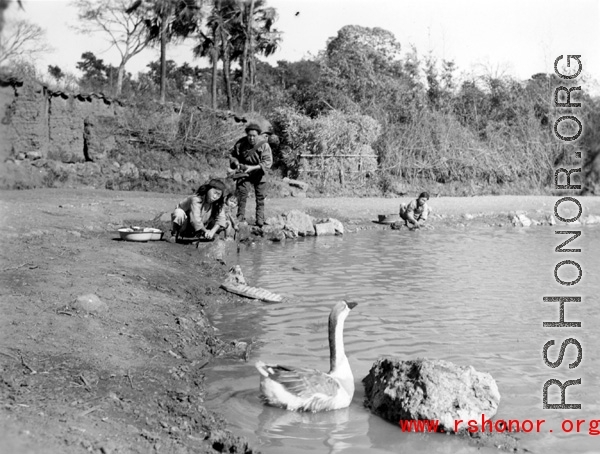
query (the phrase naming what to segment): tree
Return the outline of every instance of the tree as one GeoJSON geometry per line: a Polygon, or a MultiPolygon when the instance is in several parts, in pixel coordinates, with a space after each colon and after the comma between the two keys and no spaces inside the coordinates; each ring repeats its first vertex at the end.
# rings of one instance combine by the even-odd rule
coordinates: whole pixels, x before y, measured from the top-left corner
{"type": "Polygon", "coordinates": [[[210,57],[212,68],[211,95],[211,102],[212,108],[217,108],[218,63],[220,59],[223,63],[223,76],[226,94],[228,109],[233,110],[233,102],[231,82],[231,62],[234,55],[233,51],[232,36],[235,30],[239,29],[237,22],[240,17],[239,0],[214,0],[213,7],[206,23],[207,33],[199,32],[200,43],[194,48],[194,56],[210,57]]]}
{"type": "Polygon", "coordinates": [[[331,70],[329,80],[333,87],[349,94],[355,102],[365,102],[378,95],[381,87],[391,78],[396,78],[402,76],[402,66],[400,60],[400,45],[391,32],[377,27],[371,28],[353,25],[348,25],[339,30],[337,36],[329,40],[325,55],[326,66],[331,70]]]}
{"type": "Polygon", "coordinates": [[[88,51],[81,55],[82,60],[76,64],[76,68],[82,71],[84,79],[92,80],[93,79],[97,80],[103,83],[106,82],[106,70],[107,68],[102,59],[98,59],[93,53],[88,51]]]}
{"type": "Polygon", "coordinates": [[[106,34],[111,46],[116,48],[121,56],[117,71],[116,96],[121,95],[126,64],[136,55],[149,45],[149,40],[144,23],[145,18],[143,9],[137,9],[131,13],[127,12],[131,0],[75,0],[74,4],[79,12],[79,18],[82,22],[77,28],[79,32],[87,34],[106,34]]]}
{"type": "Polygon", "coordinates": [[[106,65],[102,59],[98,59],[92,52],[86,52],[81,55],[82,60],[75,65],[84,74],[80,81],[80,85],[90,91],[105,91],[108,86],[113,87],[116,74],[118,69],[111,65],[106,65]]]}
{"type": "Polygon", "coordinates": [[[454,61],[442,60],[442,74],[438,73],[438,60],[431,54],[425,59],[425,71],[428,88],[426,93],[429,104],[431,108],[436,110],[445,109],[449,106],[455,87],[454,77],[455,65],[454,61]]]}
{"type": "MultiPolygon", "coordinates": [[[[175,99],[179,100],[188,95],[192,95],[196,92],[207,87],[209,78],[206,73],[207,69],[202,69],[196,66],[192,67],[187,63],[177,66],[176,62],[172,60],[167,60],[166,64],[167,68],[167,94],[170,99],[175,99]]],[[[146,64],[149,69],[147,73],[140,73],[139,80],[144,79],[142,84],[144,92],[150,92],[156,91],[160,84],[160,76],[161,68],[160,59],[146,64]]]]}
{"type": "Polygon", "coordinates": [[[126,10],[130,14],[142,11],[145,17],[144,23],[149,41],[160,44],[161,66],[160,97],[161,104],[165,102],[166,84],[167,73],[166,58],[167,43],[173,40],[186,38],[198,28],[201,16],[202,0],[137,0],[126,10]]]}
{"type": "MultiPolygon", "coordinates": [[[[240,64],[242,70],[239,103],[241,109],[244,108],[246,84],[247,82],[253,90],[255,84],[256,66],[255,59],[257,55],[269,56],[275,52],[281,40],[281,33],[273,27],[277,19],[277,13],[275,8],[267,7],[265,0],[245,0],[240,3],[240,19],[237,23],[237,28],[234,32],[232,43],[237,50],[235,59],[241,59],[240,64]],[[242,48],[241,54],[238,50],[242,48]]],[[[251,100],[251,111],[254,108],[251,100]]]]}
{"type": "Polygon", "coordinates": [[[65,74],[59,66],[55,65],[48,65],[48,71],[51,76],[58,81],[66,76],[65,75],[65,74]]]}
{"type": "Polygon", "coordinates": [[[236,0],[218,0],[221,6],[220,11],[220,25],[218,30],[220,39],[221,49],[221,56],[223,63],[223,75],[228,109],[233,110],[233,103],[231,81],[231,66],[233,47],[231,40],[233,26],[238,16],[236,13],[236,0]]]}
{"type": "Polygon", "coordinates": [[[218,64],[219,60],[223,60],[223,69],[222,73],[224,79],[228,109],[233,110],[231,83],[231,63],[232,45],[231,40],[233,31],[235,28],[235,22],[239,20],[239,0],[213,0],[213,6],[206,22],[206,33],[201,31],[199,34],[199,43],[194,49],[194,56],[209,57],[212,69],[210,94],[211,96],[211,107],[215,110],[218,106],[218,92],[217,88],[218,84],[218,64]]]}
{"type": "Polygon", "coordinates": [[[0,64],[17,59],[33,59],[35,56],[49,51],[50,47],[45,41],[45,30],[38,25],[27,20],[23,19],[9,24],[3,31],[0,40],[0,64]]]}
{"type": "Polygon", "coordinates": [[[256,66],[254,56],[260,54],[267,56],[273,53],[276,49],[280,40],[280,33],[272,27],[277,18],[276,10],[265,6],[264,0],[215,0],[206,24],[206,31],[199,34],[200,42],[194,49],[195,56],[210,57],[212,68],[211,100],[213,108],[217,107],[217,96],[218,62],[223,61],[223,76],[228,108],[233,110],[233,103],[231,65],[238,60],[242,69],[239,103],[241,109],[244,108],[246,88],[247,83],[253,88],[256,78],[256,66]]]}
{"type": "Polygon", "coordinates": [[[219,40],[221,36],[219,29],[223,26],[222,19],[220,15],[220,1],[217,0],[208,19],[207,23],[208,33],[199,32],[200,43],[194,47],[193,52],[196,57],[200,56],[204,57],[208,56],[210,58],[212,71],[211,76],[211,106],[214,110],[218,107],[217,92],[218,65],[219,57],[219,40]]]}

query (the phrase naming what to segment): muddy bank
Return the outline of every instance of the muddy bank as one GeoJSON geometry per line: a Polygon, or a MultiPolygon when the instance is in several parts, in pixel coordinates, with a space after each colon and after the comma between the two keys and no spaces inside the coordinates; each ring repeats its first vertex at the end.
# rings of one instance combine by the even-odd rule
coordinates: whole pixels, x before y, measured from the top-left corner
{"type": "MultiPolygon", "coordinates": [[[[0,266],[0,403],[0,453],[158,452],[254,452],[245,442],[227,431],[226,422],[203,408],[205,384],[203,370],[213,356],[228,355],[245,360],[229,339],[217,336],[203,311],[213,305],[233,304],[241,299],[219,289],[228,267],[205,255],[202,248],[165,242],[135,243],[118,241],[117,228],[129,224],[154,225],[163,213],[171,211],[180,195],[86,190],[0,191],[2,262],[0,266]],[[79,295],[96,294],[107,306],[93,313],[74,310],[72,303],[79,295]]],[[[519,210],[540,218],[552,212],[558,197],[475,197],[431,199],[433,228],[491,226],[509,222],[508,212],[519,210]]],[[[290,198],[267,200],[267,217],[296,208],[317,217],[333,216],[347,223],[351,231],[360,228],[390,228],[370,222],[379,214],[396,212],[400,199],[322,199],[290,198]]],[[[600,198],[580,198],[586,214],[600,214],[600,198]]]]}
{"type": "Polygon", "coordinates": [[[0,351],[0,452],[13,453],[140,452],[253,452],[245,442],[227,431],[225,422],[203,407],[205,387],[203,369],[214,356],[239,354],[228,342],[217,337],[204,312],[207,306],[231,302],[231,297],[218,289],[226,270],[223,265],[205,256],[200,249],[165,242],[135,243],[119,241],[113,226],[129,220],[143,220],[146,207],[87,194],[59,194],[14,192],[2,196],[2,245],[0,323],[1,340],[0,351]],[[104,304],[96,311],[77,310],[73,303],[77,296],[95,293],[104,304]]]}

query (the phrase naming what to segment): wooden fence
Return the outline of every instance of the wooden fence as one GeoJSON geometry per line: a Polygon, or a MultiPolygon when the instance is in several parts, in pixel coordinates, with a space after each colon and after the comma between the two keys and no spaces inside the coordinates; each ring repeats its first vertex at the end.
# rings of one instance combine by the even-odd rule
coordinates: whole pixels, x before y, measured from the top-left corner
{"type": "Polygon", "coordinates": [[[377,155],[373,154],[300,154],[298,170],[299,176],[303,174],[319,179],[325,182],[329,180],[338,180],[341,185],[345,184],[346,180],[356,181],[357,180],[363,180],[367,173],[377,171],[377,155]]]}

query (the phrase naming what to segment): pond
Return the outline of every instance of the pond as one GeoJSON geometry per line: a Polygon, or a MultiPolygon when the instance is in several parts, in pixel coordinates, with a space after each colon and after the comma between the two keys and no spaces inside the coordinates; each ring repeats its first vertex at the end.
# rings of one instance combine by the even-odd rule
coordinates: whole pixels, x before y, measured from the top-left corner
{"type": "MultiPolygon", "coordinates": [[[[430,453],[483,452],[463,440],[438,434],[403,434],[397,426],[373,415],[363,406],[364,390],[361,381],[379,355],[391,355],[406,359],[421,357],[444,359],[489,373],[496,379],[502,396],[496,419],[545,420],[540,433],[519,434],[523,447],[539,453],[598,452],[600,435],[589,435],[590,420],[600,420],[600,364],[598,352],[600,332],[600,253],[600,228],[584,227],[581,236],[565,248],[581,248],[581,253],[556,253],[555,248],[570,236],[554,234],[568,228],[537,227],[529,229],[444,229],[414,232],[386,230],[364,231],[343,236],[310,238],[279,244],[256,244],[240,252],[239,262],[249,283],[292,298],[295,302],[271,305],[250,301],[211,314],[214,322],[223,335],[254,341],[249,361],[219,360],[207,373],[209,387],[208,406],[225,416],[236,433],[246,437],[253,446],[266,453],[336,452],[425,452],[430,453]],[[328,370],[327,316],[334,303],[342,299],[358,302],[345,323],[345,348],[354,374],[356,393],[349,409],[314,414],[296,413],[262,405],[259,396],[259,375],[254,366],[255,360],[328,370]],[[582,385],[567,387],[566,403],[582,403],[582,410],[542,409],[542,387],[547,380],[556,378],[562,382],[581,378],[582,385]],[[576,369],[567,368],[577,357],[575,345],[568,345],[562,364],[552,369],[545,364],[542,353],[545,342],[556,340],[547,357],[555,362],[563,339],[575,338],[583,347],[583,359],[576,369]],[[568,259],[578,261],[584,275],[578,284],[569,288],[555,282],[555,264],[568,259]],[[559,321],[559,303],[543,302],[543,296],[581,296],[581,303],[565,302],[565,321],[582,321],[582,328],[543,328],[543,321],[559,321]],[[561,430],[565,419],[582,420],[579,433],[561,430]]],[[[559,269],[559,278],[568,282],[577,278],[577,268],[567,264],[559,269]]],[[[557,385],[550,393],[550,403],[560,402],[557,385]]]]}

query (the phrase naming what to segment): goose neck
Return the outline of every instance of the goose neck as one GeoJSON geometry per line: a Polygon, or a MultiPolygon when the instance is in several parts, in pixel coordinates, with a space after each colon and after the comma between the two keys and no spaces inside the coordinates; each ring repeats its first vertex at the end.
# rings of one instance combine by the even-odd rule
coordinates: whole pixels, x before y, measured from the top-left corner
{"type": "Polygon", "coordinates": [[[329,335],[330,357],[330,371],[333,372],[337,369],[346,358],[345,354],[343,338],[344,322],[344,318],[342,317],[335,316],[330,318],[329,323],[329,335]]]}

